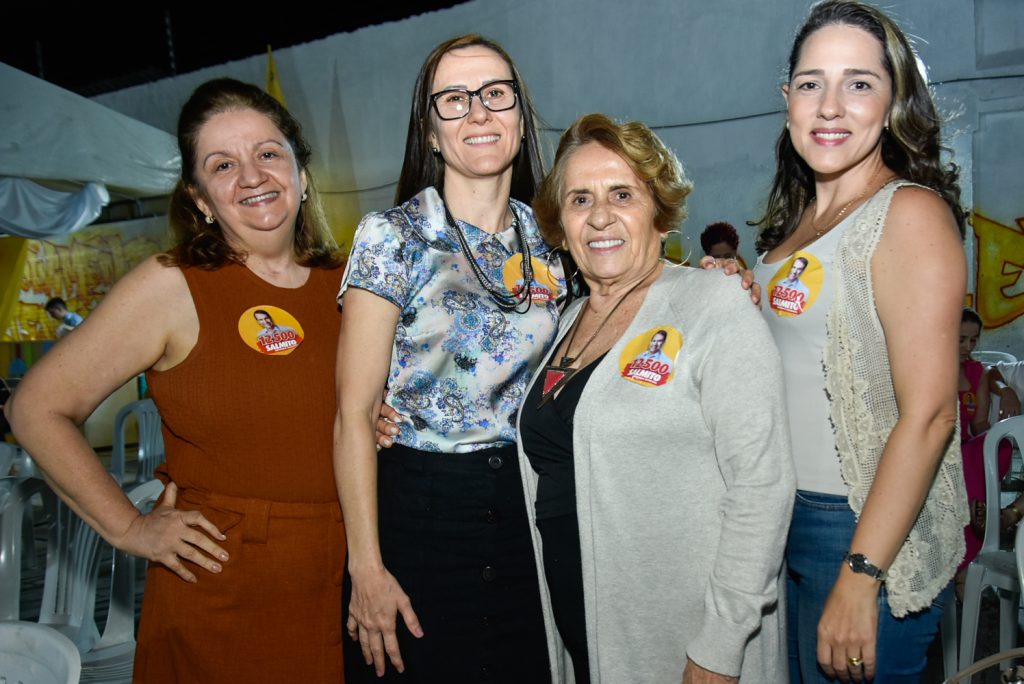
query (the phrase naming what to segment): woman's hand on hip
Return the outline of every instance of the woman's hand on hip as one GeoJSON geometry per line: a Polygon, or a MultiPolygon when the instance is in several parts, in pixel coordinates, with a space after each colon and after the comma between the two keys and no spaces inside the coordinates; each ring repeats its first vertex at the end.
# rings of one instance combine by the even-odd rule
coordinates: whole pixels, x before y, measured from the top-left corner
{"type": "Polygon", "coordinates": [[[717,259],[710,256],[701,257],[699,264],[700,268],[706,270],[722,269],[726,275],[730,275],[741,274],[741,287],[746,290],[750,290],[750,296],[752,303],[759,306],[761,301],[761,286],[755,280],[753,270],[742,268],[736,259],[717,259]]]}
{"type": "Polygon", "coordinates": [[[173,482],[166,486],[162,502],[149,513],[138,517],[133,521],[117,546],[130,553],[162,564],[188,582],[196,582],[197,578],[182,561],[188,561],[216,574],[222,571],[221,563],[228,560],[228,553],[212,540],[224,541],[226,537],[219,529],[199,512],[175,508],[177,487],[173,482]]]}
{"type": "Polygon", "coordinates": [[[817,630],[817,656],[820,666],[829,677],[837,677],[843,681],[855,681],[870,680],[874,678],[876,662],[876,646],[878,622],[878,592],[881,584],[869,576],[853,573],[845,564],[826,602],[817,630]]]}
{"type": "Polygon", "coordinates": [[[735,677],[719,674],[705,669],[687,657],[687,660],[682,680],[683,684],[737,684],[739,680],[735,677]]]}
{"type": "Polygon", "coordinates": [[[404,667],[396,635],[396,613],[401,614],[404,624],[417,639],[423,636],[423,632],[409,599],[395,578],[384,567],[362,574],[352,573],[352,595],[346,628],[351,639],[359,641],[366,665],[373,664],[377,675],[383,676],[388,658],[398,672],[404,672],[404,667]]]}

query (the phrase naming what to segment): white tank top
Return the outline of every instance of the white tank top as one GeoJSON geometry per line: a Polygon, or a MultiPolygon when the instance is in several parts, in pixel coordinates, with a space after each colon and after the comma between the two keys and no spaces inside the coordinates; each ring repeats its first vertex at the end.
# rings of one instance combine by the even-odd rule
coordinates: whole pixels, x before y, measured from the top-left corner
{"type": "Polygon", "coordinates": [[[779,262],[766,264],[762,253],[753,270],[765,293],[762,311],[781,355],[786,388],[786,401],[798,489],[845,496],[849,493],[842,478],[832,425],[830,419],[822,359],[826,335],[826,315],[833,300],[834,288],[833,265],[836,248],[842,235],[861,209],[861,205],[828,233],[779,262]]]}

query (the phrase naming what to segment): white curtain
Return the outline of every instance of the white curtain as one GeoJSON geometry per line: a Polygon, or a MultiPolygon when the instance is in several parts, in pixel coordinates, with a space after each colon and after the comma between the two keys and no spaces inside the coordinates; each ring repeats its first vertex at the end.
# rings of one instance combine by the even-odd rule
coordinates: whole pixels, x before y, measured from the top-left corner
{"type": "Polygon", "coordinates": [[[89,224],[98,217],[102,209],[110,200],[106,187],[100,183],[87,183],[80,191],[73,193],[52,190],[26,179],[16,178],[0,178],[0,232],[36,239],[60,236],[73,232],[89,224]]]}

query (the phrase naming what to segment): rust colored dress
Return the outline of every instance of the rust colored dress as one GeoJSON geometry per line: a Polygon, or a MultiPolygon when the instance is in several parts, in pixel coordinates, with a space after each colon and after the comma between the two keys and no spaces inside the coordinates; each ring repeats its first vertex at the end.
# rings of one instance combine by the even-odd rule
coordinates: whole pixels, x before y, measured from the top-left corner
{"type": "Polygon", "coordinates": [[[199,582],[189,584],[160,564],[149,565],[135,664],[135,682],[342,682],[341,584],[345,550],[344,528],[334,482],[331,454],[335,400],[334,365],[340,318],[335,300],[342,270],[312,269],[304,286],[289,290],[268,284],[243,266],[229,265],[217,270],[183,269],[200,321],[197,344],[182,363],[164,372],[151,371],[146,375],[162,417],[167,458],[158,475],[179,485],[178,508],[198,509],[228,537],[221,545],[231,556],[218,575],[194,567],[199,582]]]}

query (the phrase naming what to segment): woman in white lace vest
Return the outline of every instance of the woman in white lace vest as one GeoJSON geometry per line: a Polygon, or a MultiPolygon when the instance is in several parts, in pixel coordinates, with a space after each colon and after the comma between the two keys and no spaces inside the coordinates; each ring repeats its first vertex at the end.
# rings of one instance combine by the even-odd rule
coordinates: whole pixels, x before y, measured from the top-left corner
{"type": "Polygon", "coordinates": [[[777,143],[778,166],[759,236],[757,280],[768,285],[765,314],[783,356],[798,490],[787,550],[791,680],[795,683],[870,678],[878,682],[918,682],[956,566],[963,554],[962,527],[967,518],[957,434],[958,323],[966,282],[956,168],[940,164],[939,120],[911,46],[896,24],[876,8],[849,0],[831,0],[815,6],[794,40],[784,92],[788,122],[777,143]]]}

